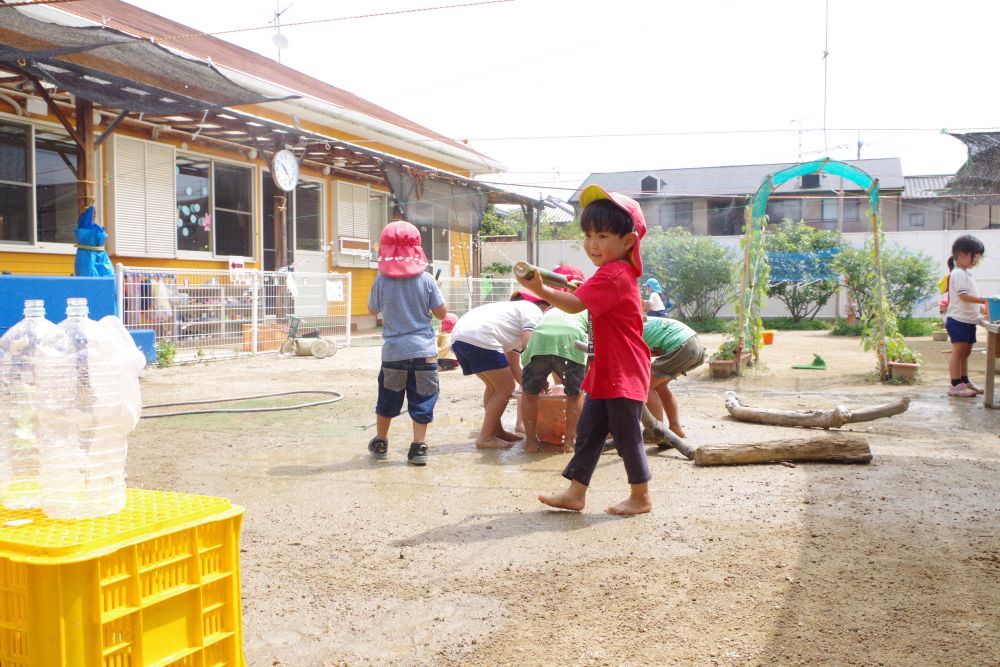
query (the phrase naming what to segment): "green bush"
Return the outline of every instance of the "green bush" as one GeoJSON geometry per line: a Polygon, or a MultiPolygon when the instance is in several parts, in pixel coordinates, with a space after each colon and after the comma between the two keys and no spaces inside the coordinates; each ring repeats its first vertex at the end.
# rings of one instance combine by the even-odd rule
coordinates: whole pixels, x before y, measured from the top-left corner
{"type": "Polygon", "coordinates": [[[828,330],[833,328],[833,324],[829,322],[821,320],[799,320],[797,321],[793,318],[763,318],[763,328],[773,330],[828,330]]]}
{"type": "Polygon", "coordinates": [[[712,318],[697,320],[685,320],[684,323],[698,333],[727,333],[732,327],[732,320],[725,320],[721,318],[714,317],[712,318]]]}
{"type": "Polygon", "coordinates": [[[672,228],[668,232],[654,227],[642,242],[642,256],[645,275],[658,278],[664,290],[664,300],[674,303],[678,320],[707,320],[714,318],[735,292],[736,284],[733,268],[736,263],[736,256],[733,251],[718,244],[711,237],[695,236],[681,228],[672,228]]]}
{"type": "Polygon", "coordinates": [[[839,336],[850,336],[859,337],[863,335],[864,325],[860,323],[850,324],[843,320],[838,320],[830,331],[830,335],[839,336]]]}
{"type": "Polygon", "coordinates": [[[842,235],[836,231],[815,229],[801,221],[793,221],[785,219],[781,224],[769,229],[764,238],[766,251],[796,258],[784,269],[791,269],[792,280],[774,280],[778,273],[772,265],[772,277],[768,289],[768,296],[783,302],[794,321],[812,320],[838,289],[838,278],[831,274],[827,266],[829,253],[841,250],[847,246],[842,235]],[[824,279],[815,279],[820,275],[824,279]]]}
{"type": "Polygon", "coordinates": [[[160,342],[157,346],[156,352],[158,365],[164,367],[171,366],[174,362],[176,351],[176,345],[171,342],[160,342]]]}
{"type": "Polygon", "coordinates": [[[900,318],[897,323],[902,336],[909,337],[929,336],[935,329],[934,324],[939,321],[933,318],[900,318]]]}
{"type": "MultiPolygon", "coordinates": [[[[901,318],[911,316],[917,305],[937,293],[937,270],[932,259],[923,253],[912,252],[897,246],[885,245],[882,252],[882,264],[886,282],[886,299],[893,312],[901,318]]],[[[874,315],[867,312],[865,304],[870,301],[869,294],[875,289],[877,282],[874,277],[874,264],[870,249],[866,248],[849,248],[839,254],[833,261],[833,266],[847,281],[849,303],[860,319],[874,315]]]]}
{"type": "Polygon", "coordinates": [[[510,275],[513,269],[512,265],[504,264],[499,262],[495,262],[481,268],[481,274],[487,274],[499,276],[510,275]]]}

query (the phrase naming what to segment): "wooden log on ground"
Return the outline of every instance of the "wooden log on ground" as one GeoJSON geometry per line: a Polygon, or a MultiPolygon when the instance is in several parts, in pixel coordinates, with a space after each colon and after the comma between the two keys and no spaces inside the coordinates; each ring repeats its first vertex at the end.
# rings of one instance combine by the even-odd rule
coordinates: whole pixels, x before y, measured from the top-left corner
{"type": "Polygon", "coordinates": [[[644,427],[654,434],[658,444],[661,448],[672,447],[676,449],[683,455],[690,460],[694,460],[695,449],[674,433],[662,422],[656,420],[647,407],[644,404],[641,420],[644,427]]]}
{"type": "Polygon", "coordinates": [[[868,421],[903,413],[907,410],[910,402],[910,398],[903,398],[893,402],[851,411],[851,417],[848,423],[852,423],[868,421]]]}
{"type": "Polygon", "coordinates": [[[873,458],[867,441],[860,436],[839,434],[814,438],[786,439],[755,443],[731,445],[702,445],[694,451],[694,463],[700,466],[790,462],[869,463],[873,458]]]}
{"type": "Polygon", "coordinates": [[[831,410],[814,409],[805,411],[791,411],[766,408],[756,408],[745,405],[734,392],[727,392],[725,404],[729,414],[739,421],[772,425],[802,427],[816,427],[825,429],[838,428],[847,423],[865,422],[906,412],[909,405],[909,398],[900,399],[896,401],[858,410],[853,410],[844,406],[837,406],[831,410]]]}

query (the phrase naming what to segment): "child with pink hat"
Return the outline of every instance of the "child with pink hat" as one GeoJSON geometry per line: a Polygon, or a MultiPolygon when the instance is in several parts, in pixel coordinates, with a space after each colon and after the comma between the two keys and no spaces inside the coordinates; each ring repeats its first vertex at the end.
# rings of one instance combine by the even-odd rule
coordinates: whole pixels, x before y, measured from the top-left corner
{"type": "Polygon", "coordinates": [[[375,460],[384,460],[388,453],[388,433],[392,419],[401,413],[405,397],[412,422],[413,438],[407,456],[408,464],[422,466],[427,464],[426,432],[439,394],[437,348],[431,315],[443,320],[447,314],[447,306],[433,277],[424,270],[428,264],[417,228],[407,221],[395,221],[386,226],[381,233],[379,251],[379,271],[368,298],[368,309],[371,314],[382,313],[383,331],[382,364],[378,379],[378,397],[376,405],[376,436],[368,443],[368,449],[375,460]]]}

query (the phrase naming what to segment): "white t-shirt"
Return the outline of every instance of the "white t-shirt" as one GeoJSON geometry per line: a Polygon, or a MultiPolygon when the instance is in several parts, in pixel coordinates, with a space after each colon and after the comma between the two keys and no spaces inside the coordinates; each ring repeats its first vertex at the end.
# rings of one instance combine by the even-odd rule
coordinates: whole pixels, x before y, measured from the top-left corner
{"type": "Polygon", "coordinates": [[[950,274],[949,283],[949,303],[946,315],[960,322],[971,324],[977,323],[980,318],[980,304],[963,301],[959,298],[959,294],[966,294],[977,297],[979,296],[974,279],[966,269],[956,267],[950,274]]]}
{"type": "Polygon", "coordinates": [[[451,344],[458,341],[503,353],[520,347],[522,332],[533,331],[542,315],[541,309],[533,303],[524,300],[490,303],[473,309],[458,319],[451,336],[451,344]]]}
{"type": "Polygon", "coordinates": [[[660,311],[664,309],[664,305],[661,298],[659,294],[655,292],[651,292],[648,300],[650,308],[650,311],[660,311]]]}

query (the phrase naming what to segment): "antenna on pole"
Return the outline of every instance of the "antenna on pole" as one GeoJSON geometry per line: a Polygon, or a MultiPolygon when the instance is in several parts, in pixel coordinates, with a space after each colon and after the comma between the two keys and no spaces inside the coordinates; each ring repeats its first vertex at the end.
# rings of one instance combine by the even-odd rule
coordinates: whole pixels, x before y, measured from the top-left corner
{"type": "Polygon", "coordinates": [[[829,51],[828,47],[829,27],[829,0],[825,1],[825,35],[823,56],[824,70],[823,114],[823,130],[824,148],[828,147],[827,134],[827,105],[828,83],[828,61],[829,51]]]}
{"type": "Polygon", "coordinates": [[[272,41],[276,47],[278,52],[277,58],[277,62],[281,64],[281,54],[282,50],[287,49],[289,45],[288,39],[281,33],[280,19],[282,14],[286,12],[295,2],[290,3],[283,9],[279,9],[280,0],[275,0],[275,10],[272,23],[275,25],[276,31],[272,37],[272,41]]]}

